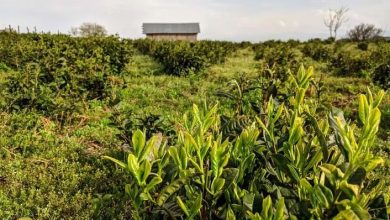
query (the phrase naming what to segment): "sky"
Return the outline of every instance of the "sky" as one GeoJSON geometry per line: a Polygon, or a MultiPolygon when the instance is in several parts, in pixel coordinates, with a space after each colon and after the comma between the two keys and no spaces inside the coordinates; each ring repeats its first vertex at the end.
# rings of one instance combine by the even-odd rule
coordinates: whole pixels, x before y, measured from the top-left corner
{"type": "Polygon", "coordinates": [[[328,37],[328,31],[323,22],[324,17],[329,9],[335,9],[344,6],[350,8],[346,15],[349,19],[347,23],[343,25],[339,32],[339,36],[346,36],[346,32],[355,25],[363,22],[373,24],[384,29],[386,34],[390,36],[390,0],[190,0],[46,0],[0,0],[0,29],[10,25],[14,27],[20,26],[20,31],[26,31],[28,26],[31,31],[34,26],[40,31],[46,31],[68,33],[71,27],[76,27],[85,22],[92,22],[104,25],[110,34],[117,34],[125,38],[142,38],[142,22],[199,22],[201,27],[199,38],[204,39],[242,41],[250,41],[255,42],[273,39],[297,39],[304,40],[317,37],[324,38],[328,37]]]}

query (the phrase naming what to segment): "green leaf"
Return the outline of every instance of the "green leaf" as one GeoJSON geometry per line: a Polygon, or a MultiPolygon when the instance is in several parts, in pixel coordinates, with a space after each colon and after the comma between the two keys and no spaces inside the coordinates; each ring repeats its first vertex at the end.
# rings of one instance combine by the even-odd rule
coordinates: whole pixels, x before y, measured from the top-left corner
{"type": "Polygon", "coordinates": [[[185,146],[189,149],[186,149],[190,152],[192,152],[193,149],[199,150],[199,147],[193,136],[189,133],[188,132],[184,132],[185,144],[185,146]]]}
{"type": "Polygon", "coordinates": [[[352,210],[344,210],[340,212],[332,219],[335,220],[362,220],[364,219],[360,219],[352,210]]]}
{"type": "Polygon", "coordinates": [[[210,156],[211,158],[211,168],[215,177],[219,177],[222,173],[223,169],[227,164],[230,157],[227,146],[229,143],[227,139],[224,143],[220,144],[219,141],[215,141],[211,148],[210,156]]]}
{"type": "Polygon", "coordinates": [[[303,130],[302,125],[303,121],[302,118],[298,117],[295,117],[291,128],[289,133],[290,133],[288,142],[290,145],[291,146],[298,142],[301,137],[303,134],[303,130]]]}
{"type": "Polygon", "coordinates": [[[375,158],[369,160],[367,165],[363,168],[368,172],[369,172],[376,168],[377,167],[381,165],[384,165],[384,161],[383,158],[379,157],[375,158]]]}
{"type": "Polygon", "coordinates": [[[138,130],[133,134],[132,139],[133,148],[136,156],[139,158],[142,151],[144,147],[146,141],[145,138],[144,134],[139,130],[138,130]]]}
{"type": "Polygon", "coordinates": [[[357,185],[352,184],[348,184],[347,181],[343,180],[345,181],[341,181],[340,185],[340,189],[347,194],[351,198],[359,195],[359,186],[357,185]]]}
{"type": "Polygon", "coordinates": [[[365,124],[366,122],[366,111],[367,113],[366,109],[368,108],[368,103],[366,97],[364,95],[360,95],[359,98],[359,107],[358,114],[359,112],[359,117],[362,123],[365,124]]]}
{"type": "Polygon", "coordinates": [[[137,180],[139,185],[141,185],[142,179],[141,181],[142,176],[141,178],[142,172],[141,174],[138,160],[135,155],[131,154],[129,154],[128,157],[128,167],[130,171],[134,176],[137,180]]]}
{"type": "Polygon", "coordinates": [[[317,120],[309,113],[307,113],[307,115],[310,121],[314,128],[318,139],[320,143],[324,159],[328,159],[329,153],[327,144],[324,133],[321,130],[319,125],[318,124],[317,120]]]}
{"type": "Polygon", "coordinates": [[[107,159],[110,160],[118,165],[123,168],[127,168],[127,165],[123,162],[111,157],[107,156],[103,156],[103,159],[107,159]]]}
{"type": "Polygon", "coordinates": [[[317,168],[318,167],[318,163],[322,160],[323,156],[322,157],[323,152],[318,150],[318,151],[315,152],[313,156],[312,156],[304,169],[304,171],[305,173],[314,168],[317,168]]]}
{"type": "Polygon", "coordinates": [[[383,98],[385,93],[384,90],[380,90],[378,94],[377,93],[377,98],[373,104],[373,108],[377,108],[380,104],[383,98]]]}
{"type": "Polygon", "coordinates": [[[178,152],[178,148],[176,147],[170,147],[168,151],[169,154],[172,158],[174,162],[178,167],[180,169],[182,169],[183,166],[181,162],[181,159],[178,152]]]}
{"type": "Polygon", "coordinates": [[[264,219],[269,219],[271,217],[272,213],[272,201],[270,196],[268,195],[264,200],[263,198],[262,210],[261,214],[264,219]]]}
{"type": "Polygon", "coordinates": [[[252,153],[246,157],[240,164],[239,171],[238,181],[241,181],[243,178],[245,173],[249,167],[253,166],[253,162],[255,157],[255,155],[256,154],[252,153]]]}
{"type": "Polygon", "coordinates": [[[185,178],[179,178],[181,179],[177,179],[170,184],[165,187],[164,188],[160,193],[157,199],[157,204],[160,206],[162,206],[169,197],[176,192],[185,184],[187,179],[185,178]]]}
{"type": "Polygon", "coordinates": [[[141,182],[144,184],[146,184],[146,181],[151,171],[151,165],[149,161],[145,160],[142,164],[142,175],[141,182]]]}
{"type": "Polygon", "coordinates": [[[211,191],[215,194],[219,193],[223,188],[225,184],[225,179],[221,178],[215,178],[212,182],[211,187],[211,191]]]}
{"type": "Polygon", "coordinates": [[[263,123],[261,119],[256,116],[256,119],[259,124],[265,133],[269,136],[271,136],[271,135],[264,123],[263,123]]]}
{"type": "Polygon", "coordinates": [[[289,176],[293,178],[294,181],[295,179],[295,182],[299,182],[300,180],[300,178],[298,173],[296,167],[291,164],[287,164],[287,165],[289,172],[289,176]]]}
{"type": "Polygon", "coordinates": [[[310,192],[312,191],[312,187],[311,185],[306,179],[302,178],[300,181],[300,185],[306,192],[310,192]]]}
{"type": "Polygon", "coordinates": [[[346,210],[342,210],[334,219],[342,220],[345,219],[355,219],[362,220],[371,219],[371,217],[369,213],[366,209],[362,207],[358,204],[349,200],[344,200],[340,202],[338,202],[346,208],[346,210]]]}
{"type": "Polygon", "coordinates": [[[319,185],[315,185],[313,188],[313,192],[315,197],[319,203],[323,206],[327,208],[329,208],[330,205],[326,196],[323,192],[319,185]]]}
{"type": "Polygon", "coordinates": [[[228,207],[228,209],[226,215],[226,220],[236,220],[236,217],[232,209],[230,208],[232,207],[228,207]]]}
{"type": "Polygon", "coordinates": [[[192,219],[193,218],[199,213],[202,206],[202,198],[203,200],[202,194],[199,194],[192,205],[191,204],[190,211],[191,214],[188,219],[192,219]]]}
{"type": "Polygon", "coordinates": [[[251,211],[253,211],[253,206],[255,195],[254,193],[248,193],[250,192],[246,193],[244,197],[243,198],[243,204],[245,208],[251,211]]]}
{"type": "Polygon", "coordinates": [[[284,109],[284,104],[283,104],[279,106],[278,110],[273,119],[272,123],[275,123],[280,117],[284,109]]]}
{"type": "Polygon", "coordinates": [[[328,203],[331,204],[334,202],[334,198],[333,193],[330,189],[325,186],[321,184],[319,184],[320,187],[322,191],[325,196],[328,203]]]}
{"type": "Polygon", "coordinates": [[[193,115],[195,119],[196,119],[199,124],[203,123],[202,122],[200,117],[200,113],[199,109],[197,105],[193,104],[193,115]]]}
{"type": "Polygon", "coordinates": [[[176,197],[178,204],[183,211],[186,215],[186,216],[190,216],[190,214],[187,207],[184,202],[183,202],[179,196],[176,197]]]}
{"type": "Polygon", "coordinates": [[[162,178],[158,176],[154,177],[153,177],[150,182],[146,185],[145,190],[146,191],[148,192],[149,191],[155,186],[161,183],[162,182],[162,178]]]}
{"type": "Polygon", "coordinates": [[[142,201],[153,201],[153,199],[150,194],[146,192],[141,192],[139,196],[142,201]]]}
{"type": "Polygon", "coordinates": [[[278,201],[277,206],[276,212],[274,217],[273,220],[283,220],[284,218],[284,208],[285,206],[284,199],[283,197],[278,201]]]}
{"type": "Polygon", "coordinates": [[[371,91],[369,87],[367,87],[368,100],[370,105],[372,105],[374,103],[373,98],[373,96],[371,91]]]}
{"type": "Polygon", "coordinates": [[[297,94],[296,98],[297,104],[297,106],[295,107],[297,107],[302,104],[305,96],[306,89],[302,88],[299,88],[297,94]]]}
{"type": "Polygon", "coordinates": [[[186,169],[187,167],[188,162],[187,157],[186,149],[182,147],[180,149],[180,157],[182,169],[186,169]]]}
{"type": "Polygon", "coordinates": [[[144,160],[149,154],[150,156],[151,151],[153,148],[157,140],[157,136],[153,136],[148,142],[144,148],[142,150],[138,157],[138,158],[140,162],[144,160]]]}

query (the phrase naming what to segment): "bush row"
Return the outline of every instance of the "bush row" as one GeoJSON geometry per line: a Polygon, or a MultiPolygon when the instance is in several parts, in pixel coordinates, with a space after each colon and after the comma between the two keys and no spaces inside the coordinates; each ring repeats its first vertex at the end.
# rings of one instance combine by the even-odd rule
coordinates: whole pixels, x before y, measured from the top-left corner
{"type": "Polygon", "coordinates": [[[1,83],[3,96],[8,110],[34,109],[47,115],[54,115],[72,111],[83,105],[83,100],[102,99],[109,95],[113,77],[121,72],[133,54],[133,50],[129,42],[121,40],[117,37],[100,37],[76,38],[65,35],[35,34],[19,34],[7,32],[0,32],[0,54],[2,66],[2,74],[5,79],[1,83]]]}
{"type": "Polygon", "coordinates": [[[146,39],[134,41],[135,47],[140,51],[151,56],[159,62],[163,64],[167,73],[175,75],[187,75],[192,72],[197,73],[209,65],[224,62],[226,56],[235,51],[235,49],[241,45],[230,42],[218,41],[200,41],[196,42],[176,41],[157,41],[146,39]]]}
{"type": "MultiPolygon", "coordinates": [[[[386,70],[385,66],[390,64],[390,45],[386,42],[358,42],[360,43],[339,41],[334,43],[330,43],[326,41],[316,40],[312,40],[307,42],[287,41],[288,42],[276,41],[267,41],[253,46],[256,53],[255,59],[262,59],[266,65],[271,67],[276,64],[280,66],[286,66],[294,69],[299,63],[304,62],[306,58],[310,58],[314,61],[326,64],[326,71],[337,75],[344,76],[369,77],[376,83],[388,90],[387,81],[389,81],[390,75],[386,70]]],[[[281,73],[286,72],[286,70],[281,70],[281,73]]]]}

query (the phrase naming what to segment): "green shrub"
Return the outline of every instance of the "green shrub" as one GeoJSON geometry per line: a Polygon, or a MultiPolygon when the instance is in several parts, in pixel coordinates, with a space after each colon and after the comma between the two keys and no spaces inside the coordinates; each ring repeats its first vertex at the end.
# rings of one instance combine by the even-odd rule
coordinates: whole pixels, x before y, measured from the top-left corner
{"type": "Polygon", "coordinates": [[[306,43],[302,49],[302,52],[305,56],[310,57],[315,60],[318,61],[326,61],[331,58],[331,54],[332,54],[331,48],[325,45],[323,45],[320,43],[306,43]]]}
{"type": "Polygon", "coordinates": [[[366,75],[362,72],[366,71],[370,71],[373,66],[372,62],[369,58],[369,54],[353,54],[350,52],[340,52],[334,56],[331,60],[330,66],[334,71],[337,75],[344,76],[357,76],[366,75]]]}
{"type": "Polygon", "coordinates": [[[224,61],[226,56],[234,51],[240,45],[234,43],[218,41],[200,41],[196,42],[176,41],[157,41],[145,39],[143,40],[138,40],[134,42],[136,48],[142,52],[151,56],[164,65],[166,73],[174,75],[187,75],[191,73],[197,73],[210,65],[220,63],[224,61]]]}
{"type": "Polygon", "coordinates": [[[375,70],[372,77],[373,77],[373,82],[375,83],[384,89],[387,90],[390,88],[390,65],[388,64],[383,64],[379,66],[378,66],[375,70]]]}
{"type": "Polygon", "coordinates": [[[247,127],[235,140],[224,139],[220,129],[220,121],[216,106],[208,110],[200,110],[195,104],[191,114],[186,114],[181,128],[177,130],[177,139],[174,146],[169,147],[156,135],[148,141],[140,130],[134,133],[132,139],[132,147],[125,162],[109,157],[104,157],[113,161],[131,175],[125,187],[125,191],[132,205],[133,218],[186,218],[215,219],[219,218],[232,219],[283,219],[288,218],[342,219],[347,216],[358,216],[362,219],[377,218],[387,218],[386,204],[383,194],[383,182],[370,180],[369,175],[372,170],[384,163],[383,159],[372,154],[371,150],[374,145],[381,114],[378,107],[384,94],[382,90],[375,100],[368,89],[368,96],[360,95],[359,100],[359,117],[362,127],[356,132],[356,125],[347,123],[344,119],[340,111],[332,111],[326,119],[317,119],[315,106],[306,102],[304,97],[312,78],[313,70],[300,68],[298,74],[291,79],[293,97],[286,103],[277,103],[271,98],[264,109],[264,113],[257,118],[257,123],[247,127]]]}
{"type": "Polygon", "coordinates": [[[367,51],[369,47],[369,46],[368,42],[360,42],[357,44],[357,48],[363,51],[367,51]]]}
{"type": "Polygon", "coordinates": [[[255,47],[255,60],[263,60],[265,67],[265,71],[271,70],[273,75],[283,81],[287,80],[289,70],[296,71],[299,67],[303,60],[302,53],[296,48],[288,43],[277,42],[269,41],[271,42],[266,42],[255,47]]]}
{"type": "Polygon", "coordinates": [[[14,72],[4,76],[4,80],[1,81],[2,95],[7,103],[6,110],[19,111],[24,109],[35,110],[47,116],[63,120],[74,113],[80,113],[85,107],[87,100],[97,99],[101,100],[110,97],[113,84],[112,80],[115,75],[120,74],[132,55],[133,51],[129,41],[123,41],[116,37],[103,37],[75,38],[65,35],[33,34],[21,34],[0,32],[0,53],[1,61],[14,72]]]}

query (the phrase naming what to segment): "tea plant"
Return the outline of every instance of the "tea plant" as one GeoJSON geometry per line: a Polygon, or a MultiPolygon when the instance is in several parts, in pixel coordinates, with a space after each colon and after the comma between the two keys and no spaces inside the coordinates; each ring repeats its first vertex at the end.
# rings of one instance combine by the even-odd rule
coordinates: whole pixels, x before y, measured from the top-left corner
{"type": "Polygon", "coordinates": [[[375,99],[368,89],[368,96],[361,95],[359,99],[359,118],[363,126],[358,129],[356,125],[345,122],[341,112],[334,111],[329,114],[328,119],[317,119],[315,115],[316,105],[305,99],[305,93],[312,81],[313,69],[305,70],[302,66],[296,76],[291,76],[290,81],[292,97],[285,103],[276,103],[271,96],[264,110],[265,114],[258,117],[257,122],[248,127],[233,140],[224,139],[220,129],[220,119],[216,106],[210,109],[201,110],[194,104],[192,114],[185,114],[181,128],[177,130],[177,138],[175,146],[161,145],[156,136],[146,142],[143,132],[137,131],[133,136],[132,150],[126,163],[110,157],[106,157],[131,173],[132,177],[125,188],[132,205],[134,218],[183,217],[194,219],[236,218],[265,219],[305,218],[326,219],[330,218],[341,219],[351,216],[360,219],[387,217],[385,197],[382,193],[383,189],[383,182],[369,179],[369,173],[384,162],[382,158],[374,156],[370,151],[374,145],[380,119],[380,112],[378,107],[384,94],[382,90],[375,99]]]}
{"type": "Polygon", "coordinates": [[[142,52],[151,56],[164,65],[166,72],[173,75],[187,75],[191,73],[197,73],[212,64],[220,63],[224,61],[225,57],[235,51],[239,45],[230,42],[210,41],[189,42],[181,41],[171,42],[173,41],[156,41],[147,39],[145,40],[138,40],[134,42],[136,48],[142,52]]]}

